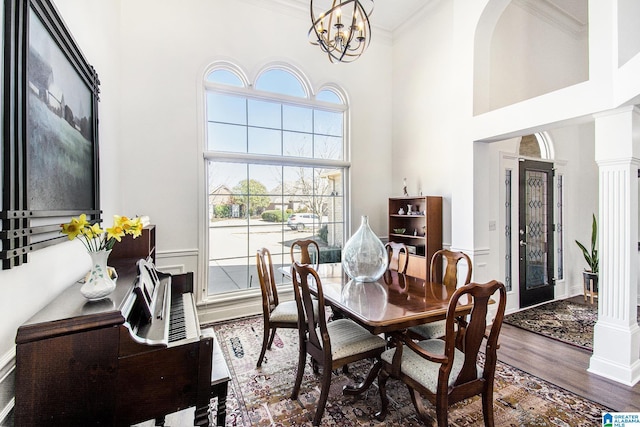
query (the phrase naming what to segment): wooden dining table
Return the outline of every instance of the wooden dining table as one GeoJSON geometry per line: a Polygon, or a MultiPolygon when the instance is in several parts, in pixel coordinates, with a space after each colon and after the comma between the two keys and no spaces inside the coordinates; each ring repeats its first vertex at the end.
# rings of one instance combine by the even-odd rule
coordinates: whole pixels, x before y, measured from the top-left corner
{"type": "MultiPolygon", "coordinates": [[[[321,264],[317,269],[321,281],[325,302],[344,316],[351,319],[375,334],[388,333],[408,329],[409,327],[444,319],[449,305],[449,301],[456,289],[439,283],[434,283],[415,277],[389,270],[376,282],[356,282],[347,276],[339,263],[321,264]]],[[[465,315],[471,311],[472,305],[466,296],[462,296],[455,313],[465,315]]],[[[286,275],[288,269],[284,269],[286,275]]]]}
{"type": "MultiPolygon", "coordinates": [[[[334,310],[334,314],[351,319],[376,335],[405,330],[413,326],[445,319],[450,299],[455,291],[455,287],[448,287],[440,283],[435,283],[389,270],[376,282],[357,282],[349,278],[344,272],[340,263],[331,264],[320,264],[317,271],[320,278],[325,302],[334,310]]],[[[379,360],[373,367],[363,382],[357,386],[346,386],[342,393],[351,395],[361,393],[369,387],[375,378],[381,366],[379,360]]],[[[472,308],[472,302],[463,295],[458,304],[456,314],[462,316],[469,314],[472,308]]],[[[291,277],[291,268],[285,267],[280,270],[286,276],[291,277]]],[[[310,282],[311,293],[317,293],[317,288],[310,282]]]]}

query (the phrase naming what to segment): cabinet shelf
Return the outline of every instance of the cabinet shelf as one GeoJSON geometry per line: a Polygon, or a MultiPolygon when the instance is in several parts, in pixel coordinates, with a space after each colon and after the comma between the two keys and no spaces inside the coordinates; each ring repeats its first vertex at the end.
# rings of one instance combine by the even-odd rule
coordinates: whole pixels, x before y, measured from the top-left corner
{"type": "Polygon", "coordinates": [[[419,239],[425,239],[425,236],[417,236],[406,234],[402,234],[390,233],[389,236],[400,237],[404,238],[419,239]]]}
{"type": "Polygon", "coordinates": [[[388,199],[388,240],[405,244],[410,247],[411,253],[407,272],[412,275],[429,277],[429,263],[434,253],[442,248],[442,197],[436,196],[420,196],[418,197],[400,197],[388,199]],[[408,234],[393,233],[394,229],[404,229],[408,234]],[[406,213],[410,204],[412,215],[406,213]],[[419,235],[412,235],[415,229],[419,235]],[[405,213],[401,214],[397,213],[402,209],[405,213]]]}

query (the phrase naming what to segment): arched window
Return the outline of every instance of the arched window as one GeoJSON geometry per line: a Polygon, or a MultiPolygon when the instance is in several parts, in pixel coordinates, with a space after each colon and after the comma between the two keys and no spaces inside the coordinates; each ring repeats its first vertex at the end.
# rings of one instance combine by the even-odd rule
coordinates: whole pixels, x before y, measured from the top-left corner
{"type": "Polygon", "coordinates": [[[206,101],[206,137],[203,150],[205,164],[208,214],[208,289],[205,298],[217,294],[260,287],[254,263],[256,251],[262,247],[269,248],[276,267],[290,265],[290,245],[297,239],[315,239],[321,247],[320,262],[338,262],[344,237],[344,212],[347,205],[345,178],[348,171],[346,119],[348,109],[341,91],[337,86],[323,87],[313,96],[314,91],[301,72],[282,64],[271,65],[260,72],[252,84],[239,67],[225,62],[214,64],[204,81],[206,101]]]}
{"type": "Polygon", "coordinates": [[[522,136],[518,147],[518,154],[524,157],[553,160],[554,156],[553,147],[546,133],[537,133],[528,135],[522,136]]]}

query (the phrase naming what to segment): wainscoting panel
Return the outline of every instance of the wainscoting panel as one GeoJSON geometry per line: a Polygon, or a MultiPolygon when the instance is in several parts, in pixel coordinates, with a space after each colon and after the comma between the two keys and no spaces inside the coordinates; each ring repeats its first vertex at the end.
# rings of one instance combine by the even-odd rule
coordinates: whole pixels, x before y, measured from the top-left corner
{"type": "Polygon", "coordinates": [[[4,426],[7,425],[5,421],[12,410],[14,406],[15,400],[15,345],[12,349],[0,358],[0,426],[4,426]]]}

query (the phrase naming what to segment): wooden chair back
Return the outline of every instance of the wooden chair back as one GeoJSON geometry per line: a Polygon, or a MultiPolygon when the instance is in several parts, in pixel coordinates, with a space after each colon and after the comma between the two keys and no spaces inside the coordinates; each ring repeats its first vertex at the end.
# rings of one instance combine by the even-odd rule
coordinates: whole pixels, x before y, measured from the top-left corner
{"type": "Polygon", "coordinates": [[[393,339],[396,345],[391,365],[384,365],[379,380],[379,384],[382,400],[382,410],[378,415],[378,419],[384,419],[388,407],[385,386],[388,375],[401,379],[409,387],[416,410],[423,420],[428,420],[427,411],[419,397],[424,396],[435,406],[439,427],[448,426],[447,415],[448,407],[456,402],[482,393],[483,410],[485,425],[493,427],[493,385],[497,358],[498,338],[503,321],[506,304],[506,289],[502,283],[494,280],[484,284],[470,283],[459,288],[455,291],[448,306],[445,329],[443,354],[435,354],[422,347],[420,343],[438,343],[439,339],[417,342],[404,333],[393,333],[393,339]],[[428,370],[435,376],[435,392],[426,388],[423,383],[402,372],[401,367],[404,352],[413,351],[426,362],[440,364],[439,369],[428,370]],[[459,301],[464,298],[471,298],[474,305],[467,321],[464,316],[457,316],[455,311],[459,301]],[[497,308],[493,322],[487,335],[487,318],[489,303],[493,296],[498,296],[497,308]],[[455,363],[460,363],[461,356],[463,361],[457,377],[451,381],[450,377],[455,363]],[[485,355],[484,370],[479,374],[477,367],[481,350],[485,355]]]}
{"type": "Polygon", "coordinates": [[[306,352],[312,356],[316,361],[331,360],[331,345],[327,328],[326,314],[324,310],[317,310],[317,313],[314,312],[314,304],[310,287],[310,279],[313,280],[316,291],[317,307],[324,307],[325,303],[321,282],[316,270],[307,264],[302,264],[294,261],[292,268],[292,277],[294,288],[294,294],[298,308],[298,328],[300,332],[300,339],[306,342],[306,352]],[[316,327],[320,330],[319,336],[316,327]]]}
{"type": "Polygon", "coordinates": [[[262,297],[263,314],[268,315],[279,303],[271,254],[267,248],[260,248],[256,254],[256,265],[258,277],[261,289],[262,297]]]}
{"type": "Polygon", "coordinates": [[[443,283],[446,287],[456,289],[458,282],[458,265],[460,261],[464,259],[467,265],[467,273],[464,281],[464,285],[470,283],[472,274],[472,264],[469,256],[461,251],[456,252],[444,249],[436,251],[431,259],[430,266],[430,282],[443,283]],[[445,262],[445,269],[442,277],[438,277],[438,272],[441,271],[437,263],[440,262],[445,262]]]}
{"type": "Polygon", "coordinates": [[[277,328],[298,328],[297,315],[297,309],[295,303],[291,301],[285,301],[280,303],[278,296],[277,288],[271,254],[267,248],[260,248],[256,254],[256,267],[262,295],[263,327],[263,339],[262,348],[256,366],[260,367],[264,359],[267,349],[270,349],[276,334],[277,328]]]}
{"type": "Polygon", "coordinates": [[[404,243],[394,242],[389,242],[385,244],[388,255],[388,269],[397,271],[401,273],[406,273],[409,258],[408,249],[404,243]],[[401,260],[400,254],[404,251],[404,255],[401,260]]]}
{"type": "MultiPolygon", "coordinates": [[[[500,282],[494,280],[484,284],[470,283],[458,289],[452,297],[448,307],[446,322],[445,343],[446,371],[450,372],[454,362],[453,356],[456,345],[465,354],[463,366],[454,384],[454,389],[448,393],[456,397],[448,403],[454,403],[462,399],[461,395],[466,394],[472,396],[478,392],[466,393],[461,389],[456,391],[456,387],[478,381],[477,372],[478,357],[485,337],[487,341],[484,347],[485,361],[482,379],[487,382],[493,382],[497,358],[498,338],[503,321],[506,304],[506,287],[500,282]],[[473,307],[468,319],[455,315],[455,310],[460,299],[465,296],[472,298],[473,307]],[[488,336],[486,334],[489,303],[492,297],[496,292],[499,297],[497,308],[488,336]],[[457,331],[453,326],[457,322],[457,331]]],[[[447,393],[449,377],[448,372],[445,376],[442,371],[438,380],[439,392],[447,393]]]]}
{"type": "Polygon", "coordinates": [[[305,264],[312,265],[317,270],[319,265],[320,257],[320,251],[318,243],[310,238],[305,240],[298,240],[293,242],[290,251],[292,263],[298,262],[301,264],[305,264]],[[299,259],[296,259],[296,253],[299,253],[299,259]]]}

